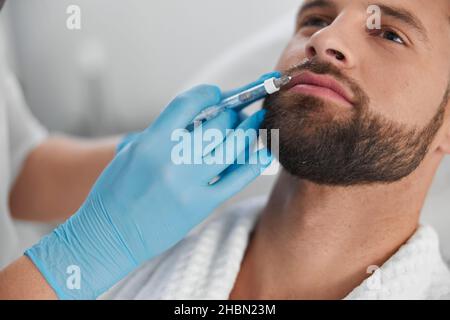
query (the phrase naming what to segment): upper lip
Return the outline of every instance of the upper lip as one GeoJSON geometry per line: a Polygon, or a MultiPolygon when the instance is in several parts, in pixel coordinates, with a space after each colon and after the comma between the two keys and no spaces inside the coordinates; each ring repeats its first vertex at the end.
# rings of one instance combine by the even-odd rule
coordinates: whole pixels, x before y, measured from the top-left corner
{"type": "Polygon", "coordinates": [[[342,85],[336,80],[331,76],[315,74],[306,70],[305,72],[293,76],[291,81],[288,86],[288,90],[289,89],[297,85],[304,84],[317,86],[327,88],[335,92],[341,96],[351,104],[354,104],[352,96],[349,91],[349,89],[342,85]]]}

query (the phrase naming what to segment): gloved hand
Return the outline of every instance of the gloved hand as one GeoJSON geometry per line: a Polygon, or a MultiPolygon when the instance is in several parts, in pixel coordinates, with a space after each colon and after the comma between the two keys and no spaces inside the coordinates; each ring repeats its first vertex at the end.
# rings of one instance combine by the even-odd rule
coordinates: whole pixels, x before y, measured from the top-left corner
{"type": "MultiPolygon", "coordinates": [[[[270,153],[264,149],[252,154],[251,158],[261,160],[234,166],[232,171],[226,168],[232,167],[226,164],[208,164],[176,165],[172,160],[173,147],[178,143],[170,140],[174,130],[186,127],[203,109],[216,104],[222,99],[220,90],[213,86],[199,86],[175,98],[152,125],[124,147],[100,176],[81,208],[66,222],[25,252],[38,268],[61,299],[94,299],[144,262],[162,253],[184,238],[187,233],[206,218],[217,206],[240,190],[259,175],[272,159],[270,153]],[[209,182],[219,174],[222,178],[211,186],[209,182]],[[79,288],[74,278],[79,275],[79,288]]],[[[192,136],[200,130],[214,128],[224,132],[229,128],[258,129],[264,117],[264,110],[260,111],[239,124],[237,113],[228,110],[188,134],[192,136]]],[[[204,159],[209,159],[234,135],[230,135],[217,144],[214,152],[202,154],[204,159]]],[[[237,144],[236,153],[249,150],[251,142],[237,144]]]]}

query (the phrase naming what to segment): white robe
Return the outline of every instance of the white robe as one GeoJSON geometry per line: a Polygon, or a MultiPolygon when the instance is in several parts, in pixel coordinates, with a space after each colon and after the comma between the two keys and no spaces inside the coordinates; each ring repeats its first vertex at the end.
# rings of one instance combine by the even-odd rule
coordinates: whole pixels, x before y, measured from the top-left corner
{"type": "MultiPolygon", "coordinates": [[[[114,299],[210,299],[224,300],[228,298],[236,280],[250,235],[265,202],[264,198],[255,198],[240,204],[206,221],[170,250],[160,256],[153,259],[134,272],[101,298],[114,299]]],[[[389,260],[349,294],[345,299],[450,299],[450,271],[440,255],[437,233],[430,226],[420,226],[414,235],[389,260]]]]}

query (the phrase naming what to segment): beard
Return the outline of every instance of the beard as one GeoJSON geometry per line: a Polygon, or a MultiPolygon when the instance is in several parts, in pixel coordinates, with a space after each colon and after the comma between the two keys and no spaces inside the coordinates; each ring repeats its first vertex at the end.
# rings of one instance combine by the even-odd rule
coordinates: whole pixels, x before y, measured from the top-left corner
{"type": "Polygon", "coordinates": [[[289,70],[288,74],[307,70],[317,74],[328,74],[347,85],[355,95],[355,103],[351,110],[338,107],[329,102],[314,96],[304,95],[283,90],[268,97],[263,106],[267,111],[262,129],[279,129],[279,146],[274,146],[268,134],[268,147],[279,152],[275,155],[284,169],[292,175],[319,184],[341,186],[396,182],[412,173],[424,159],[435,136],[443,122],[448,95],[448,90],[438,111],[431,121],[423,128],[412,128],[385,118],[369,110],[369,98],[356,82],[342,75],[339,69],[331,64],[311,60],[289,70]]]}

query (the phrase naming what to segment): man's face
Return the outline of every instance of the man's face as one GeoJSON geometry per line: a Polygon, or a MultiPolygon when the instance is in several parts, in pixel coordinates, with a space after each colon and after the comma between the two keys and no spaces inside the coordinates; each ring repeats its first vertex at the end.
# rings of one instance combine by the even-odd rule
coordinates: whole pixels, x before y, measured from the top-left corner
{"type": "Polygon", "coordinates": [[[319,183],[341,185],[396,181],[408,175],[417,168],[428,152],[431,143],[442,125],[448,101],[448,94],[450,70],[450,0],[381,0],[376,3],[360,0],[307,0],[298,14],[296,32],[281,57],[277,68],[294,75],[291,87],[267,98],[263,106],[268,110],[264,127],[270,129],[280,129],[280,162],[291,174],[319,183]],[[374,3],[381,9],[381,29],[368,29],[367,20],[371,16],[366,10],[374,3]]]}

